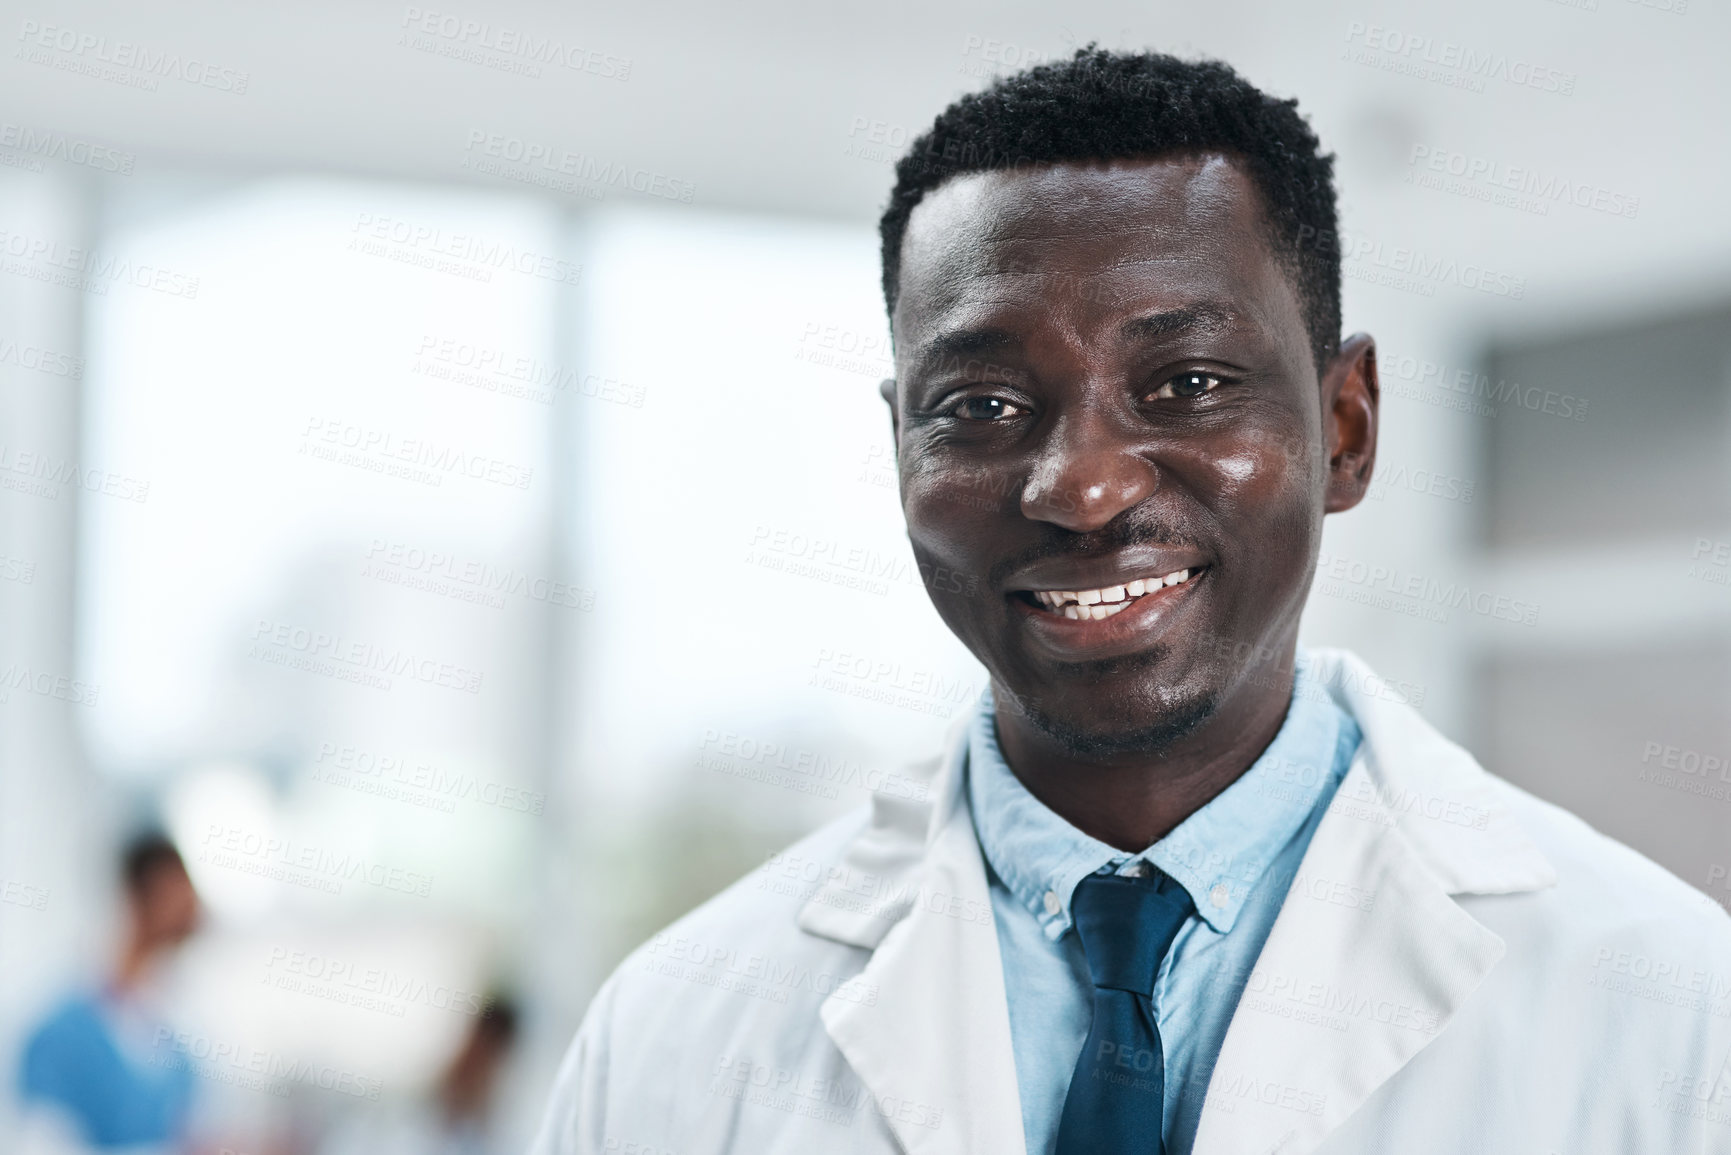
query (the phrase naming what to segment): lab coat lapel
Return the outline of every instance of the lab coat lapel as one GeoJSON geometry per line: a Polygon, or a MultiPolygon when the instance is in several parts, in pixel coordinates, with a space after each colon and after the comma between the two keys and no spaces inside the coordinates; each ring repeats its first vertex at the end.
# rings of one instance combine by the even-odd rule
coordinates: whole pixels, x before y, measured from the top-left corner
{"type": "Polygon", "coordinates": [[[1206,1097],[1193,1155],[1306,1155],[1441,1032],[1505,952],[1504,942],[1452,900],[1453,893],[1515,893],[1552,884],[1554,871],[1498,804],[1489,776],[1386,691],[1375,675],[1350,655],[1323,653],[1317,672],[1362,728],[1365,741],[1313,838],[1229,1027],[1206,1097]]]}
{"type": "MultiPolygon", "coordinates": [[[[1193,1155],[1302,1154],[1310,1151],[1437,1035],[1505,951],[1503,941],[1456,905],[1394,827],[1336,806],[1324,817],[1236,1010],[1209,1085],[1193,1155]]],[[[1361,759],[1349,772],[1343,791],[1368,774],[1361,759]]]]}
{"type": "Polygon", "coordinates": [[[822,1019],[831,1037],[868,1090],[877,1109],[908,1155],[1024,1155],[1025,1144],[1003,978],[984,865],[967,807],[959,802],[965,755],[965,731],[952,736],[950,752],[936,778],[922,855],[916,860],[897,847],[896,830],[905,835],[919,815],[908,807],[882,811],[831,880],[829,902],[821,890],[802,915],[802,926],[833,937],[847,935],[876,949],[862,973],[822,1005],[822,1019]],[[839,916],[841,891],[853,888],[852,920],[839,916]]]}

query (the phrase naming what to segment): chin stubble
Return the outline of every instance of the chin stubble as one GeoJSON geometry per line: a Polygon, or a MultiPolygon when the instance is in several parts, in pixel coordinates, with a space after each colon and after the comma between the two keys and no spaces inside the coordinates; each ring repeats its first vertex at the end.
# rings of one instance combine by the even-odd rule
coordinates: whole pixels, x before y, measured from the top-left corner
{"type": "Polygon", "coordinates": [[[1072,755],[1079,757],[1100,758],[1126,754],[1162,755],[1180,740],[1195,731],[1217,712],[1220,702],[1219,693],[1207,692],[1190,699],[1163,704],[1159,718],[1152,723],[1127,729],[1084,729],[1045,710],[1038,701],[1019,699],[1015,702],[1019,710],[1037,729],[1072,755]]]}

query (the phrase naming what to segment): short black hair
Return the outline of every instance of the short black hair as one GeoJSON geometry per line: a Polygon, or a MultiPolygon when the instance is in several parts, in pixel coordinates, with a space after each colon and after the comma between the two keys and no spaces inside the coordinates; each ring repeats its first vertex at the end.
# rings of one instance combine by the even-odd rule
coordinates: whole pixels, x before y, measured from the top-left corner
{"type": "Polygon", "coordinates": [[[488,1034],[502,1045],[507,1045],[516,1037],[519,1021],[519,1011],[515,1000],[504,994],[493,994],[486,999],[475,1026],[476,1032],[488,1034]]]}
{"type": "Polygon", "coordinates": [[[149,879],[160,869],[171,866],[184,871],[184,862],[174,843],[163,832],[147,831],[134,836],[124,847],[121,857],[121,877],[127,893],[135,897],[142,895],[149,879]]]}
{"type": "Polygon", "coordinates": [[[1249,83],[1223,62],[1209,60],[1187,61],[1165,54],[1111,52],[1089,45],[1070,58],[999,78],[982,92],[964,96],[944,110],[897,164],[895,186],[880,222],[884,294],[892,320],[898,296],[901,242],[913,210],[926,194],[957,174],[1076,162],[1130,160],[1218,150],[1237,161],[1263,198],[1272,250],[1294,279],[1318,371],[1338,349],[1340,330],[1340,254],[1332,162],[1293,100],[1274,99],[1249,83]]]}

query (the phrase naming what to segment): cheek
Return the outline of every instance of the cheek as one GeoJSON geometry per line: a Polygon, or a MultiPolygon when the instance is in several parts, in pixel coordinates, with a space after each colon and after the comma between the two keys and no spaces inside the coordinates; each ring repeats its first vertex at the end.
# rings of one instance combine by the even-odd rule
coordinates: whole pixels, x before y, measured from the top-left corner
{"type": "Polygon", "coordinates": [[[1213,508],[1227,539],[1263,554],[1284,548],[1307,550],[1320,520],[1320,472],[1315,453],[1303,442],[1270,443],[1259,442],[1231,447],[1191,462],[1197,492],[1213,508]]]}
{"type": "Polygon", "coordinates": [[[1192,467],[1203,480],[1199,492],[1216,494],[1222,502],[1244,507],[1286,504],[1292,496],[1309,495],[1313,470],[1302,455],[1285,453],[1264,445],[1234,447],[1225,452],[1195,459],[1192,467]]]}
{"type": "Polygon", "coordinates": [[[902,505],[911,540],[919,547],[939,556],[960,557],[982,547],[990,535],[989,527],[999,515],[1019,509],[1020,489],[1007,474],[985,470],[904,468],[901,480],[902,505]]]}
{"type": "Polygon", "coordinates": [[[1266,471],[1267,462],[1255,455],[1248,452],[1221,458],[1210,463],[1218,482],[1218,489],[1223,492],[1254,487],[1266,471]]]}

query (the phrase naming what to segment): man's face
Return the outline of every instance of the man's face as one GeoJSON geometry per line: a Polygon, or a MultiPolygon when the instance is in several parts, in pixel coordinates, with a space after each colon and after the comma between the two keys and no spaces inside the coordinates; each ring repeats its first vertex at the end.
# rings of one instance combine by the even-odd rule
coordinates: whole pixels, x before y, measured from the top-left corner
{"type": "Polygon", "coordinates": [[[200,917],[200,906],[197,893],[185,868],[177,863],[165,863],[157,866],[145,875],[133,897],[134,916],[146,941],[157,947],[174,947],[189,938],[197,929],[200,917]]]}
{"type": "Polygon", "coordinates": [[[914,211],[904,240],[897,309],[895,409],[902,502],[914,551],[939,614],[991,672],[1002,699],[1071,748],[1101,752],[1156,748],[1201,722],[1255,675],[1255,659],[1290,647],[1310,581],[1324,512],[1357,503],[1374,445],[1374,378],[1366,446],[1346,446],[1348,468],[1363,463],[1357,488],[1338,480],[1341,430],[1331,413],[1342,383],[1333,366],[1320,384],[1296,288],[1267,245],[1261,201],[1252,183],[1225,157],[1205,156],[962,175],[929,194],[914,211]]]}

